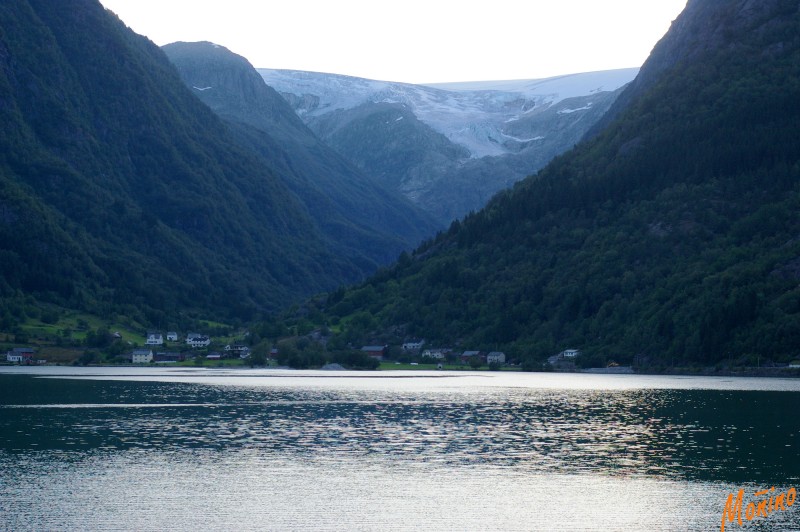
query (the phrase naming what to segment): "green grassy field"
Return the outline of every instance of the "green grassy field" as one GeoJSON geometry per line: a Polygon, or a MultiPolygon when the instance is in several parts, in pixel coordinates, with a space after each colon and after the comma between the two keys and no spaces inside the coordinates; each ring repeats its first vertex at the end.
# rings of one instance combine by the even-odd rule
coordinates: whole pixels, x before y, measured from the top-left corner
{"type": "Polygon", "coordinates": [[[144,336],[139,332],[144,328],[137,324],[126,324],[118,320],[105,320],[96,316],[76,312],[64,311],[55,323],[46,323],[39,319],[29,318],[20,327],[23,333],[31,340],[40,342],[60,338],[83,341],[90,330],[107,329],[110,333],[119,332],[122,337],[123,341],[141,345],[144,341],[144,336]]]}

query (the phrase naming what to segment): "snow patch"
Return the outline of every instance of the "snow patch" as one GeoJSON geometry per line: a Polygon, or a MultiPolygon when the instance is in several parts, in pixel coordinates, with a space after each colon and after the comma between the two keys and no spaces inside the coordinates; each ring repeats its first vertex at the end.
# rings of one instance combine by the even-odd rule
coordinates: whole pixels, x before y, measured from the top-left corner
{"type": "Polygon", "coordinates": [[[453,91],[484,91],[489,90],[541,95],[557,95],[558,101],[568,98],[591,94],[604,91],[613,91],[632,81],[638,73],[639,68],[630,68],[604,71],[572,74],[541,79],[464,82],[432,84],[426,86],[453,91]]]}
{"type": "Polygon", "coordinates": [[[531,142],[546,139],[545,138],[544,136],[538,136],[531,138],[524,139],[505,134],[501,134],[503,135],[503,137],[522,143],[523,143],[531,142]]]}
{"type": "MultiPolygon", "coordinates": [[[[634,80],[639,68],[575,74],[535,80],[491,81],[418,85],[364,79],[340,75],[288,70],[257,69],[267,84],[279,92],[302,95],[312,95],[319,101],[315,108],[301,111],[305,121],[322,116],[336,109],[351,109],[369,102],[399,104],[411,111],[417,119],[469,151],[472,157],[507,154],[507,149],[497,142],[509,124],[543,111],[568,98],[593,97],[605,91],[613,91],[634,80]]],[[[589,109],[588,105],[582,108],[560,110],[561,115],[589,109]]]]}
{"type": "Polygon", "coordinates": [[[592,104],[590,101],[586,106],[573,109],[563,109],[558,111],[557,114],[569,114],[580,111],[584,110],[588,110],[591,109],[592,104]]]}

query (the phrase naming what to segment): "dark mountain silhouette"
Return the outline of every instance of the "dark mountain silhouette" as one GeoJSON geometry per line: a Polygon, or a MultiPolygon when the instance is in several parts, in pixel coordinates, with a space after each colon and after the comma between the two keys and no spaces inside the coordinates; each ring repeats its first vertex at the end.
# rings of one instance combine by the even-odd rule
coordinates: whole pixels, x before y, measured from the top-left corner
{"type": "Polygon", "coordinates": [[[619,98],[604,129],[509,191],[496,196],[486,208],[463,220],[358,287],[332,293],[324,304],[314,300],[326,322],[348,324],[333,343],[394,343],[409,337],[426,338],[429,343],[474,349],[500,349],[531,367],[540,367],[547,357],[569,347],[583,350],[582,364],[633,363],[651,365],[785,362],[796,356],[800,337],[800,117],[800,14],[797,0],[692,0],[654,50],[638,77],[619,98]]]}
{"type": "Polygon", "coordinates": [[[289,164],[275,148],[275,159],[243,147],[240,135],[191,93],[160,48],[133,32],[95,0],[9,0],[0,4],[0,218],[0,317],[6,325],[25,314],[25,308],[47,303],[108,315],[117,313],[156,324],[183,312],[250,319],[259,312],[279,309],[310,294],[359,279],[416,235],[411,231],[387,245],[377,242],[379,233],[361,227],[344,227],[341,232],[352,241],[342,244],[309,212],[316,208],[289,185],[294,177],[283,174],[289,164]],[[360,230],[371,243],[359,253],[347,254],[342,248],[355,248],[360,230]]]}

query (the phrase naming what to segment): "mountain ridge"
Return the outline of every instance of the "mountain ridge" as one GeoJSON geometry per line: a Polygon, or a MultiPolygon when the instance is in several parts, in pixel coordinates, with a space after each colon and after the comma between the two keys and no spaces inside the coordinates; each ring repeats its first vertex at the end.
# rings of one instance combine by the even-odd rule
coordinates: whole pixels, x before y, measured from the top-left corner
{"type": "Polygon", "coordinates": [[[378,176],[439,219],[444,225],[482,206],[497,192],[539,169],[556,155],[573,146],[616,98],[619,88],[632,79],[638,68],[561,76],[540,80],[524,80],[497,82],[503,90],[486,90],[488,82],[461,84],[448,90],[439,87],[377,81],[346,76],[295,71],[258,69],[265,81],[283,95],[309,127],[323,140],[366,172],[378,176]],[[405,115],[386,116],[390,104],[405,115]]]}
{"type": "Polygon", "coordinates": [[[490,123],[498,131],[502,131],[500,124],[515,122],[539,106],[551,106],[567,99],[584,97],[603,92],[614,92],[635,78],[638,68],[570,74],[541,79],[464,82],[432,84],[412,84],[374,80],[342,75],[289,70],[276,70],[261,68],[258,71],[269,85],[290,98],[290,102],[301,117],[316,117],[331,111],[352,109],[366,103],[395,103],[408,106],[420,120],[461,146],[470,149],[472,158],[506,153],[491,142],[487,145],[485,141],[478,143],[458,134],[460,130],[478,123],[490,123]]]}
{"type": "Polygon", "coordinates": [[[373,265],[369,271],[394,260],[404,249],[409,249],[434,233],[436,226],[432,220],[400,195],[381,186],[320,141],[303,123],[280,95],[267,85],[248,61],[220,45],[207,42],[169,44],[161,47],[179,71],[186,85],[217,114],[227,121],[245,145],[282,170],[278,174],[307,207],[309,215],[326,236],[334,249],[373,265]]]}
{"type": "Polygon", "coordinates": [[[0,131],[0,319],[9,329],[40,305],[53,305],[105,315],[122,314],[141,323],[174,323],[183,316],[203,314],[242,320],[275,311],[310,294],[362,278],[368,266],[332,248],[295,195],[278,175],[280,168],[243,146],[228,126],[188,90],[165,55],[154,43],[134,33],[95,0],[10,0],[0,5],[0,112],[5,126],[0,131]]]}
{"type": "MultiPolygon", "coordinates": [[[[537,174],[496,195],[485,208],[451,224],[449,229],[359,286],[308,302],[308,313],[342,328],[327,345],[400,344],[408,338],[426,338],[426,345],[466,349],[501,350],[530,370],[544,367],[548,358],[571,347],[583,351],[579,365],[630,364],[658,371],[671,367],[725,367],[785,363],[796,358],[800,331],[800,222],[795,214],[800,211],[800,111],[794,102],[800,95],[800,3],[766,0],[749,16],[750,0],[691,1],[650,57],[657,63],[664,57],[681,57],[664,68],[651,68],[649,58],[615,118],[598,134],[558,157],[537,174]],[[697,40],[715,43],[695,55],[681,56],[697,40]],[[770,31],[749,31],[756,26],[770,31]]],[[[292,315],[287,323],[303,322],[292,315]]]]}

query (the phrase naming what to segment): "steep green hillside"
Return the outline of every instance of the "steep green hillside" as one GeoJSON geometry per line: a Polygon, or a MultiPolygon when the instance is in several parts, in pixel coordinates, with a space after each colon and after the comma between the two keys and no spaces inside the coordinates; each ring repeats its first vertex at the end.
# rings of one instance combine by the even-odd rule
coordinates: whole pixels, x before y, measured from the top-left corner
{"type": "Polygon", "coordinates": [[[279,170],[279,175],[302,202],[333,249],[364,264],[364,274],[373,273],[377,267],[395,260],[403,249],[409,249],[434,233],[437,227],[432,220],[398,193],[379,186],[373,178],[361,172],[314,136],[282,97],[265,83],[263,79],[247,60],[218,45],[206,42],[188,43],[181,42],[164,46],[163,50],[177,68],[185,84],[207,105],[229,123],[232,130],[243,143],[279,170]]]}
{"type": "Polygon", "coordinates": [[[422,175],[435,169],[447,168],[460,160],[469,158],[468,150],[451,142],[443,135],[417,119],[415,115],[402,104],[368,102],[352,109],[337,110],[310,121],[311,125],[329,145],[355,162],[364,170],[376,176],[391,187],[410,192],[403,188],[408,175],[422,175]]]}
{"type": "Polygon", "coordinates": [[[693,0],[652,54],[659,68],[646,64],[630,95],[612,123],[590,142],[585,142],[509,192],[500,194],[485,209],[468,217],[359,287],[335,292],[309,316],[341,328],[340,342],[393,342],[408,337],[425,337],[429,343],[472,349],[501,349],[530,364],[567,348],[580,348],[591,363],[616,362],[713,364],[723,361],[786,361],[800,350],[800,108],[800,18],[797,1],[693,0]]]}
{"type": "Polygon", "coordinates": [[[121,313],[164,324],[176,313],[193,311],[248,318],[259,310],[276,310],[307,294],[361,278],[364,268],[331,249],[296,197],[263,159],[242,148],[223,122],[189,92],[161,50],[146,39],[134,34],[95,0],[10,0],[0,3],[0,187],[0,315],[19,314],[19,303],[49,302],[102,314],[121,313]]]}

